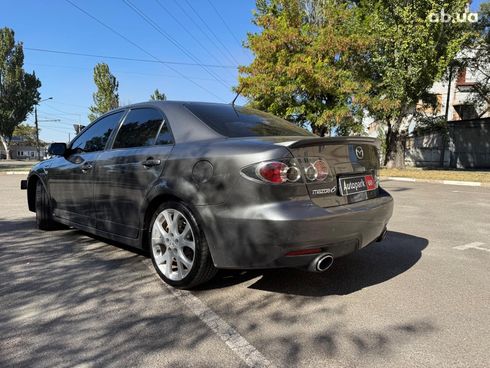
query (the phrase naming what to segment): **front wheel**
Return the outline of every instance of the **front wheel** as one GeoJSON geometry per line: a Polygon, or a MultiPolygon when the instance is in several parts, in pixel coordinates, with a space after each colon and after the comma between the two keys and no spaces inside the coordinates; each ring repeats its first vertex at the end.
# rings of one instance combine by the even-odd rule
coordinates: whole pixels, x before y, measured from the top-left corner
{"type": "Polygon", "coordinates": [[[51,208],[49,195],[44,187],[40,181],[37,181],[36,186],[36,198],[35,206],[36,214],[36,222],[39,229],[44,230],[54,230],[58,229],[62,226],[54,221],[51,208]]]}
{"type": "Polygon", "coordinates": [[[149,232],[150,252],[155,269],[161,278],[170,285],[179,288],[187,289],[206,282],[212,278],[216,273],[206,241],[204,234],[189,209],[179,202],[169,202],[163,204],[155,211],[150,224],[149,232]]]}

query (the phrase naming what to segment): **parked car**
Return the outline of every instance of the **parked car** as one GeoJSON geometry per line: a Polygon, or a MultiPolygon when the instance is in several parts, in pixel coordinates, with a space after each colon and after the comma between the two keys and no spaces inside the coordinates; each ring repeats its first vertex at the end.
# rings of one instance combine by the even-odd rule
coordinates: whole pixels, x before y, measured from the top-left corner
{"type": "Polygon", "coordinates": [[[51,158],[34,166],[23,186],[27,191],[29,209],[36,213],[37,226],[45,231],[63,224],[128,245],[148,250],[159,277],[174,287],[189,288],[209,280],[219,268],[242,269],[259,269],[285,267],[302,267],[319,273],[330,267],[334,258],[343,256],[382,238],[393,210],[393,198],[380,187],[378,177],[378,142],[372,138],[358,137],[320,138],[306,130],[275,116],[249,108],[225,104],[169,101],[157,101],[126,106],[105,114],[81,131],[70,144],[54,143],[49,148],[51,158]]]}

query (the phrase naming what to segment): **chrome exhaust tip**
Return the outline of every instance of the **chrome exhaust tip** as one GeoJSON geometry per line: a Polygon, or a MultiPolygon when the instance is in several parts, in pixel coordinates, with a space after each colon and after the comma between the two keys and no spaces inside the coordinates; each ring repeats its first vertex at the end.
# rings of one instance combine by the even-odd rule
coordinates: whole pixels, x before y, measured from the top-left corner
{"type": "Polygon", "coordinates": [[[308,268],[309,271],[316,272],[323,272],[327,270],[332,266],[334,259],[333,255],[329,254],[322,254],[313,260],[308,268]]]}

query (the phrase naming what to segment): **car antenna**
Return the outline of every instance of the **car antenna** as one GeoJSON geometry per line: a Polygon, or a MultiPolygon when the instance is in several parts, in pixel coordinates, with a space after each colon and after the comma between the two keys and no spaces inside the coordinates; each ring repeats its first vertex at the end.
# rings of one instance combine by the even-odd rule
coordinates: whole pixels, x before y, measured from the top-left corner
{"type": "Polygon", "coordinates": [[[235,102],[241,93],[243,89],[243,86],[241,86],[238,90],[236,95],[232,101],[231,104],[234,107],[235,106],[235,102]]]}

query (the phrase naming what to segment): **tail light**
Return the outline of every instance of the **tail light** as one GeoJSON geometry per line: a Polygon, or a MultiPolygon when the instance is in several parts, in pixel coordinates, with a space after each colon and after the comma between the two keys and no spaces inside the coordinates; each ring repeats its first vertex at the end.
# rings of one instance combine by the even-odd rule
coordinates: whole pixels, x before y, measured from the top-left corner
{"type": "Polygon", "coordinates": [[[297,159],[286,159],[270,161],[266,161],[251,165],[242,170],[242,174],[248,178],[259,180],[263,182],[275,184],[294,183],[303,183],[322,182],[331,174],[327,162],[320,158],[304,157],[297,159]]]}
{"type": "Polygon", "coordinates": [[[279,184],[287,182],[297,182],[301,178],[301,174],[299,168],[295,166],[289,166],[283,162],[263,162],[258,165],[256,169],[256,173],[258,177],[264,181],[276,184],[279,184]]]}

